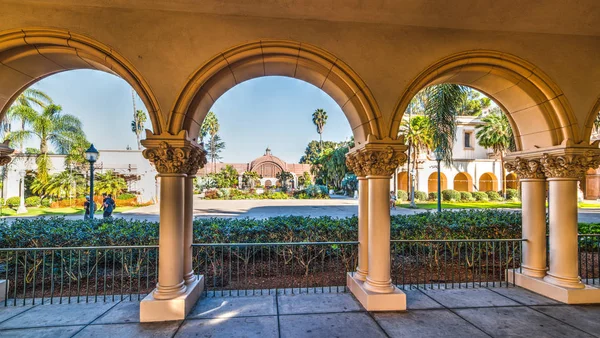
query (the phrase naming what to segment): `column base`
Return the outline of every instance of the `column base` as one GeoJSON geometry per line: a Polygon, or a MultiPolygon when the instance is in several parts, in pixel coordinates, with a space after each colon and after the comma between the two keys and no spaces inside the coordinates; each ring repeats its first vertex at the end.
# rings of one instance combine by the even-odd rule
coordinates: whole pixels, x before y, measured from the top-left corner
{"type": "Polygon", "coordinates": [[[4,301],[5,299],[9,283],[9,281],[5,280],[0,280],[0,301],[4,301]]]}
{"type": "Polygon", "coordinates": [[[580,278],[579,277],[575,278],[563,278],[547,273],[547,275],[543,278],[546,282],[559,286],[567,288],[579,289],[583,289],[585,288],[585,284],[581,282],[580,278]]]}
{"type": "Polygon", "coordinates": [[[204,288],[204,276],[200,275],[196,281],[188,285],[185,293],[175,298],[164,300],[155,299],[153,296],[154,291],[144,298],[140,304],[140,322],[154,322],[178,320],[183,320],[199,299],[204,288]]]}
{"type": "Polygon", "coordinates": [[[347,277],[347,286],[352,293],[359,301],[367,311],[404,311],[407,309],[406,298],[406,294],[393,285],[394,290],[390,293],[376,293],[365,289],[364,282],[355,277],[353,272],[348,272],[347,277]]]}
{"type": "Polygon", "coordinates": [[[523,288],[544,296],[566,304],[600,304],[600,288],[593,287],[584,284],[584,288],[569,288],[553,284],[546,281],[542,278],[532,277],[519,272],[518,269],[509,269],[507,272],[507,281],[513,281],[513,277],[516,285],[523,288]]]}

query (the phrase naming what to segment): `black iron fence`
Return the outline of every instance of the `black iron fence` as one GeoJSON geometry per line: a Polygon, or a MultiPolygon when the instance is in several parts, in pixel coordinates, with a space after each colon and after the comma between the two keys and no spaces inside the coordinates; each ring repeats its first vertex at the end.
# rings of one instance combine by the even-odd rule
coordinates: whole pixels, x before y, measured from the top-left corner
{"type": "MultiPolygon", "coordinates": [[[[158,246],[104,246],[100,247],[85,247],[0,249],[0,280],[5,280],[2,303],[6,306],[32,304],[111,301],[127,299],[140,300],[156,286],[158,273],[158,246]]],[[[346,292],[346,272],[356,270],[359,242],[301,242],[297,243],[245,243],[193,244],[193,266],[196,273],[204,275],[206,293],[212,295],[252,295],[269,293],[278,290],[288,293],[323,292],[346,292]]],[[[456,288],[482,286],[511,286],[515,280],[507,280],[507,269],[520,269],[523,239],[462,239],[458,240],[391,240],[391,275],[393,283],[402,288],[456,288]]],[[[580,274],[585,284],[600,285],[600,235],[579,235],[580,274]]]]}
{"type": "Polygon", "coordinates": [[[94,302],[121,299],[140,299],[154,288],[157,282],[158,262],[158,246],[101,246],[97,247],[33,248],[0,249],[0,278],[8,282],[4,284],[3,304],[6,305],[84,302],[94,302]]]}
{"type": "Polygon", "coordinates": [[[600,234],[590,234],[586,235],[578,235],[579,261],[579,274],[581,277],[583,282],[590,285],[600,285],[600,234]]]}
{"type": "Polygon", "coordinates": [[[391,240],[392,276],[392,281],[403,289],[410,288],[455,288],[482,286],[507,286],[514,285],[514,280],[507,280],[507,269],[520,269],[522,246],[523,239],[462,239],[458,240],[391,240]]]}

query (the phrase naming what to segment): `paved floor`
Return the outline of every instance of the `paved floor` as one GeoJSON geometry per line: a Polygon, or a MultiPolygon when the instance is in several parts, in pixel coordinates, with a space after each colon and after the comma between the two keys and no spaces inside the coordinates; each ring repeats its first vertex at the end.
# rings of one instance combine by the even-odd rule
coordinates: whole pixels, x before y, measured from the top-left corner
{"type": "MultiPolygon", "coordinates": [[[[309,216],[313,217],[326,216],[339,218],[352,216],[357,214],[358,204],[357,200],[351,198],[339,197],[323,200],[204,200],[194,196],[194,217],[247,217],[260,219],[284,215],[309,216]]],[[[147,207],[137,208],[114,216],[116,217],[157,221],[159,220],[159,205],[152,205],[147,207]]],[[[600,209],[579,209],[579,222],[600,222],[600,209]]],[[[426,212],[435,212],[421,209],[398,208],[391,211],[392,215],[402,215],[426,212]]],[[[71,219],[82,219],[81,215],[65,217],[71,219]]],[[[520,209],[505,209],[507,210],[520,211],[520,209]]]]}
{"type": "Polygon", "coordinates": [[[530,337],[600,337],[600,306],[566,306],[519,288],[506,288],[487,288],[439,290],[407,290],[408,312],[369,313],[365,311],[350,293],[322,293],[286,294],[274,292],[270,295],[235,297],[211,297],[203,298],[184,321],[144,324],[139,324],[139,301],[124,301],[112,303],[45,305],[0,308],[0,337],[219,337],[358,337],[362,338],[379,337],[501,337],[509,336],[530,337]]]}

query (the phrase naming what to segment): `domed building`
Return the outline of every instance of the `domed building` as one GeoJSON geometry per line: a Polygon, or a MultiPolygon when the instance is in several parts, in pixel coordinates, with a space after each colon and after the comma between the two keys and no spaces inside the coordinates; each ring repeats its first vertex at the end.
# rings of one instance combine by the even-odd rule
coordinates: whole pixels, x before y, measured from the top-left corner
{"type": "Polygon", "coordinates": [[[207,174],[219,172],[224,168],[229,165],[236,169],[239,174],[239,181],[241,187],[242,178],[242,174],[247,171],[255,172],[261,177],[260,184],[265,187],[276,186],[278,182],[277,176],[280,172],[285,171],[290,172],[293,176],[293,186],[294,188],[298,186],[298,177],[303,175],[306,172],[310,173],[311,164],[288,163],[273,155],[270,148],[267,147],[263,156],[258,157],[249,163],[207,163],[204,168],[199,170],[198,175],[202,176],[207,174]]]}

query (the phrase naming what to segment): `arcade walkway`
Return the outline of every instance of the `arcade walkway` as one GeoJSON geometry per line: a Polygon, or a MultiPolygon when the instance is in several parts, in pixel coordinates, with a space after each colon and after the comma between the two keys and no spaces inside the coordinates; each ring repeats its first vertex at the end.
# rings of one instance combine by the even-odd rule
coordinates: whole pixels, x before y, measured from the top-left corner
{"type": "Polygon", "coordinates": [[[184,337],[361,337],[501,337],[505,336],[568,337],[600,337],[600,306],[573,306],[563,305],[520,288],[488,288],[437,290],[407,290],[409,312],[369,313],[348,293],[291,294],[290,292],[259,296],[222,297],[209,295],[201,300],[184,321],[139,324],[139,303],[134,301],[88,304],[43,305],[0,308],[0,337],[184,337]]]}

